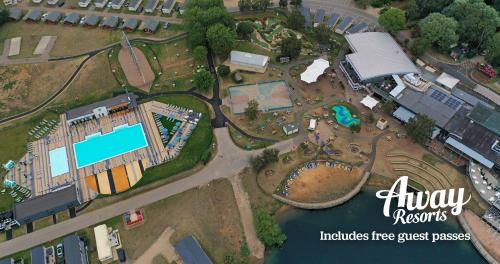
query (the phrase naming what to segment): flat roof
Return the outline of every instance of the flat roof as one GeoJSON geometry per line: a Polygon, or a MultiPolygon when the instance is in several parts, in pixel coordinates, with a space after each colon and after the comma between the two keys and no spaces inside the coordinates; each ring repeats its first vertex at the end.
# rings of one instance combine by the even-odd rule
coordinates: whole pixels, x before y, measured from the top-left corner
{"type": "Polygon", "coordinates": [[[80,204],[79,202],[75,185],[71,185],[60,190],[32,198],[21,203],[16,203],[14,206],[14,218],[22,224],[30,222],[40,218],[46,217],[69,208],[74,207],[80,204]]]}
{"type": "Polygon", "coordinates": [[[44,248],[41,246],[37,246],[39,247],[32,248],[31,251],[31,263],[45,263],[45,259],[44,248]]]}
{"type": "Polygon", "coordinates": [[[131,93],[125,93],[109,99],[101,101],[88,105],[73,109],[66,112],[67,120],[72,120],[84,116],[92,114],[94,109],[101,107],[111,107],[125,103],[130,102],[135,104],[135,96],[131,93]],[[129,94],[131,95],[129,98],[129,94]]]}
{"type": "Polygon", "coordinates": [[[209,258],[196,239],[192,236],[188,236],[179,242],[175,247],[176,251],[181,257],[184,263],[185,264],[212,264],[212,262],[209,258]]]}
{"type": "Polygon", "coordinates": [[[337,27],[337,29],[344,31],[351,25],[354,19],[353,18],[348,16],[349,17],[345,17],[337,27]]]}
{"type": "Polygon", "coordinates": [[[108,233],[107,226],[104,224],[94,227],[94,233],[96,242],[96,246],[99,260],[102,261],[113,258],[112,257],[112,251],[110,242],[108,237],[108,233]]]}
{"type": "Polygon", "coordinates": [[[500,95],[488,88],[478,84],[478,85],[475,86],[474,91],[480,94],[494,103],[498,106],[500,106],[500,95]]]}
{"type": "Polygon", "coordinates": [[[78,264],[86,264],[88,263],[87,259],[87,255],[85,247],[83,243],[78,236],[74,235],[69,235],[71,236],[68,236],[63,239],[64,253],[64,257],[65,263],[78,264]]]}
{"type": "Polygon", "coordinates": [[[495,107],[491,105],[480,99],[474,95],[459,88],[454,88],[451,93],[456,97],[471,105],[471,106],[475,106],[477,103],[481,103],[489,108],[493,109],[495,107]]]}
{"type": "Polygon", "coordinates": [[[401,106],[400,106],[393,112],[393,116],[402,121],[406,123],[408,123],[411,118],[415,117],[415,114],[410,111],[407,109],[401,106]]]}
{"type": "Polygon", "coordinates": [[[269,57],[267,56],[251,53],[239,51],[233,51],[235,50],[231,51],[230,56],[231,63],[241,64],[246,65],[252,66],[263,67],[268,63],[269,59],[269,57]]]}
{"type": "Polygon", "coordinates": [[[445,72],[443,72],[436,80],[436,81],[449,89],[453,89],[459,82],[460,80],[445,72]]]}
{"type": "Polygon", "coordinates": [[[469,118],[473,120],[494,133],[498,136],[500,136],[500,113],[496,109],[492,109],[480,103],[479,103],[474,106],[473,110],[469,114],[469,118]]]}
{"type": "Polygon", "coordinates": [[[340,19],[340,15],[337,13],[332,13],[327,21],[327,25],[330,27],[331,27],[335,26],[339,19],[340,19]]]}
{"type": "Polygon", "coordinates": [[[368,24],[364,22],[358,23],[360,24],[355,25],[349,29],[348,29],[346,33],[349,34],[351,34],[358,33],[367,29],[368,28],[368,24]]]}
{"type": "Polygon", "coordinates": [[[396,98],[396,102],[413,112],[413,113],[426,115],[435,121],[437,126],[443,128],[461,107],[463,103],[461,100],[455,97],[437,89],[437,88],[430,88],[424,93],[416,91],[410,88],[405,88],[396,98]]]}
{"type": "Polygon", "coordinates": [[[358,77],[363,81],[379,77],[389,76],[394,74],[398,75],[410,73],[420,73],[417,68],[396,42],[388,33],[378,32],[364,32],[344,35],[354,53],[346,55],[346,58],[357,73],[358,77]]]}

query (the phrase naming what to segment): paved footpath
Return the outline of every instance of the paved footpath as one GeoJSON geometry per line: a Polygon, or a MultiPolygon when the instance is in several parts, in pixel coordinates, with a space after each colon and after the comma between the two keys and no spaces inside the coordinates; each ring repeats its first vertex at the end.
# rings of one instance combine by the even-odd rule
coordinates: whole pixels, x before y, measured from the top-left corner
{"type": "MultiPolygon", "coordinates": [[[[255,155],[261,152],[261,150],[251,151],[246,151],[241,149],[234,145],[226,128],[219,128],[214,130],[214,132],[217,142],[217,156],[201,170],[190,176],[174,182],[135,196],[96,210],[80,215],[76,217],[10,240],[0,243],[0,257],[7,256],[30,248],[104,221],[111,218],[122,214],[128,210],[145,206],[196,187],[204,185],[216,179],[222,178],[238,174],[244,167],[248,166],[248,161],[251,155],[255,155]]],[[[297,144],[298,138],[296,138],[278,143],[274,147],[279,149],[283,152],[289,151],[292,144],[297,144]]]]}

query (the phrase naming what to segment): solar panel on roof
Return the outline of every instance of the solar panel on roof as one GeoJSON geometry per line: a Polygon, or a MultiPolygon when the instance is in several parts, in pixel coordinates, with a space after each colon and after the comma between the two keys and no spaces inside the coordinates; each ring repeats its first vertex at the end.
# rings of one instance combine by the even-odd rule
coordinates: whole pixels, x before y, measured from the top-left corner
{"type": "Polygon", "coordinates": [[[448,96],[442,92],[437,90],[433,90],[433,92],[431,94],[431,98],[432,98],[438,101],[442,101],[448,96]]]}

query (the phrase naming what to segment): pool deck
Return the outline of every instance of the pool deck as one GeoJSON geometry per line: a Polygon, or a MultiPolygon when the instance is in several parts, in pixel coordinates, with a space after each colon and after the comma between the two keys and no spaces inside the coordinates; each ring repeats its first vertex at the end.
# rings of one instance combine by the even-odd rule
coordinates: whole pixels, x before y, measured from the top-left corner
{"type": "Polygon", "coordinates": [[[87,186],[86,177],[106,173],[112,169],[123,165],[129,166],[140,161],[144,170],[174,158],[179,154],[182,146],[175,146],[174,151],[165,149],[152,116],[152,111],[156,112],[165,113],[169,111],[169,106],[156,102],[147,102],[132,110],[119,112],[96,120],[92,120],[70,127],[66,126],[66,119],[64,114],[60,116],[60,124],[54,132],[39,140],[32,142],[32,150],[25,155],[7,177],[9,179],[31,190],[33,195],[38,196],[51,192],[68,185],[76,184],[77,189],[81,203],[94,199],[98,194],[93,186],[87,186]],[[148,146],[128,153],[78,169],[75,160],[73,144],[85,140],[86,136],[100,132],[104,134],[112,132],[114,127],[126,124],[132,125],[142,123],[148,146]],[[69,166],[69,172],[56,177],[51,177],[49,151],[62,147],[66,147],[69,166]]]}

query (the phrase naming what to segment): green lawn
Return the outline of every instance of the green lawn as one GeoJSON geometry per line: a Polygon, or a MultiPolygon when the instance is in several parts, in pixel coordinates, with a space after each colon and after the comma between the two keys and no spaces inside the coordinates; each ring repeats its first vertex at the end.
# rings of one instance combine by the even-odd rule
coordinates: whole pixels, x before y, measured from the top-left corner
{"type": "Polygon", "coordinates": [[[234,143],[239,147],[246,150],[261,149],[269,146],[273,143],[262,141],[254,140],[243,135],[238,131],[231,126],[228,126],[231,138],[234,143]]]}
{"type": "Polygon", "coordinates": [[[139,187],[158,180],[169,177],[192,168],[199,163],[207,151],[210,151],[213,139],[213,135],[211,127],[209,111],[207,105],[203,102],[191,96],[185,95],[175,95],[156,98],[153,100],[161,102],[185,107],[193,110],[193,111],[202,113],[202,118],[178,157],[174,160],[158,166],[149,169],[145,171],[144,176],[140,182],[133,187],[139,187]]]}

